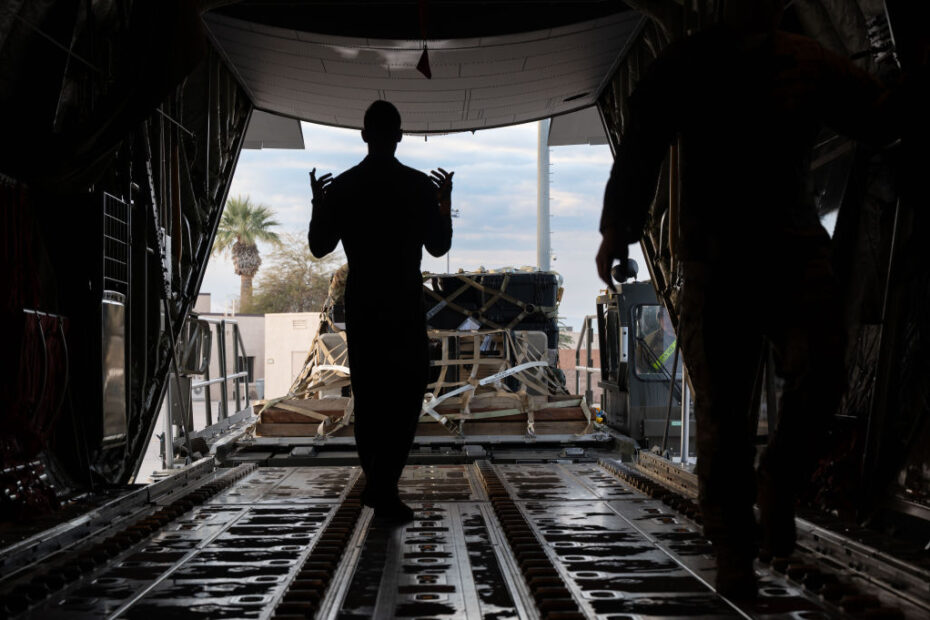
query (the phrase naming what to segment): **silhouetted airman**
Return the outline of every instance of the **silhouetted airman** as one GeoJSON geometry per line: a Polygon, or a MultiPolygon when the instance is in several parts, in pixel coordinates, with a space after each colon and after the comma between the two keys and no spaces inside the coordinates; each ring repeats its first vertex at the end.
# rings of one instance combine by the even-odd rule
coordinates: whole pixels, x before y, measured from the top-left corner
{"type": "Polygon", "coordinates": [[[630,124],[622,139],[606,189],[600,229],[604,238],[596,260],[600,275],[609,284],[612,261],[627,257],[627,246],[640,238],[664,156],[676,136],[681,142],[681,207],[679,256],[683,274],[679,329],[681,349],[695,389],[699,492],[705,532],[714,545],[718,565],[717,590],[733,597],[754,597],[757,591],[753,567],[758,541],[769,555],[790,555],[795,543],[794,512],[797,490],[814,464],[820,439],[844,389],[844,333],[831,264],[829,236],[821,225],[806,181],[812,146],[822,124],[855,138],[878,145],[895,138],[895,99],[876,79],[808,38],[775,31],[783,8],[779,0],[727,0],[724,21],[667,47],[640,81],[630,100],[630,124]],[[785,381],[778,426],[755,474],[750,410],[751,394],[764,337],[773,344],[778,370],[785,381]],[[759,540],[753,511],[757,480],[762,522],[759,540]]]}
{"type": "Polygon", "coordinates": [[[398,483],[414,438],[428,378],[428,346],[420,264],[424,246],[434,257],[448,252],[452,238],[451,209],[452,174],[440,169],[429,176],[401,164],[393,155],[402,136],[400,114],[390,102],[378,100],[366,110],[362,135],[370,153],[361,163],[333,179],[329,173],[317,179],[314,170],[310,172],[314,204],[308,235],[311,252],[318,258],[330,253],[341,239],[349,265],[345,294],[346,329],[354,408],[354,429],[360,461],[367,480],[362,502],[375,509],[375,516],[396,522],[410,522],[414,513],[398,498],[398,483]]]}

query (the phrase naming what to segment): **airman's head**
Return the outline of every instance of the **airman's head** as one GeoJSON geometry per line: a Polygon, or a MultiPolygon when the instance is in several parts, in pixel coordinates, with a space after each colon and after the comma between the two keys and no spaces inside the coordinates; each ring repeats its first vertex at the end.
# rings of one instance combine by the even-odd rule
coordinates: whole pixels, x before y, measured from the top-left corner
{"type": "Polygon", "coordinates": [[[395,147],[402,137],[401,124],[401,117],[396,107],[388,101],[382,100],[377,100],[370,105],[365,114],[362,135],[363,140],[371,146],[380,147],[395,147]]]}

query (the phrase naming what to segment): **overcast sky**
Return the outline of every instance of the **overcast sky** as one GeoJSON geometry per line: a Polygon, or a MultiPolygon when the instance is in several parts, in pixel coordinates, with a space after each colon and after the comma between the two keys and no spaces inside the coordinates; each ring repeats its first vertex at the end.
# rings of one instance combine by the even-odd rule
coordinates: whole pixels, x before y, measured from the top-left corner
{"type": "MultiPolygon", "coordinates": [[[[454,172],[453,207],[461,213],[454,223],[450,270],[536,265],[537,123],[432,138],[405,136],[396,153],[402,163],[427,173],[438,166],[454,172]]],[[[560,310],[568,325],[578,330],[583,316],[595,312],[595,298],[603,287],[597,276],[593,260],[600,240],[597,228],[603,192],[612,161],[608,146],[585,146],[551,147],[551,184],[550,189],[552,268],[563,276],[565,289],[560,310]]],[[[326,172],[337,174],[358,163],[367,153],[358,131],[302,123],[306,150],[243,150],[232,181],[230,196],[247,195],[272,209],[281,225],[279,232],[297,232],[305,236],[310,213],[309,169],[316,167],[319,175],[326,172]]],[[[228,258],[211,257],[201,290],[212,294],[212,310],[222,312],[239,293],[239,281],[228,258]]],[[[435,258],[424,252],[423,269],[440,273],[446,271],[446,258],[435,258]]],[[[638,248],[631,248],[631,254],[643,265],[638,248]]],[[[647,277],[641,267],[640,279],[647,277]]],[[[259,246],[265,256],[268,248],[259,246]]],[[[262,279],[260,270],[255,283],[262,279]]]]}

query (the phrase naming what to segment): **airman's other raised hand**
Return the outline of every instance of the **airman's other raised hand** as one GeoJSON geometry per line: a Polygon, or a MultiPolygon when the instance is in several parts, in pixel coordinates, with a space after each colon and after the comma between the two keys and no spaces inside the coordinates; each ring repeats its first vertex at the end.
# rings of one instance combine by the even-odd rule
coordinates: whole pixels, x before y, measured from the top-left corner
{"type": "Polygon", "coordinates": [[[322,200],[325,196],[326,191],[333,178],[331,173],[328,173],[322,176],[318,179],[316,177],[316,167],[309,172],[310,176],[312,195],[313,200],[316,201],[322,200]]]}
{"type": "Polygon", "coordinates": [[[437,190],[437,199],[443,214],[447,214],[451,212],[451,206],[452,178],[455,172],[448,172],[441,168],[431,171],[431,179],[436,186],[437,190]]]}

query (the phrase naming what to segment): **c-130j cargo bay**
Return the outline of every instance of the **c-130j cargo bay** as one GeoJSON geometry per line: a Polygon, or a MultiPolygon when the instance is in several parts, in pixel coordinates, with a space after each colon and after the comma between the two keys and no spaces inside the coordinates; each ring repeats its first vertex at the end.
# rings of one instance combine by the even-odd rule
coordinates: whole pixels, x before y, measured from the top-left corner
{"type": "MultiPolygon", "coordinates": [[[[12,617],[319,617],[616,618],[696,615],[758,617],[926,617],[930,609],[930,504],[926,352],[928,259],[919,242],[927,188],[895,175],[919,156],[898,144],[876,154],[825,130],[814,152],[811,171],[819,213],[840,212],[833,242],[849,323],[849,389],[834,416],[815,495],[798,518],[799,549],[789,561],[757,564],[761,595],[753,604],[729,600],[714,592],[714,558],[701,530],[692,454],[676,453],[686,430],[662,446],[662,426],[693,423],[682,373],[672,367],[640,433],[621,414],[636,375],[637,326],[646,306],[661,304],[673,324],[679,317],[673,235],[677,155],[670,156],[646,223],[642,247],[657,299],[643,303],[635,284],[590,303],[599,323],[601,368],[591,374],[615,403],[603,416],[552,368],[545,303],[508,291],[506,274],[449,275],[446,307],[458,289],[477,295],[472,332],[443,326],[435,336],[434,387],[401,486],[402,498],[415,509],[415,522],[393,529],[377,522],[359,500],[361,485],[340,372],[338,329],[320,335],[300,382],[304,397],[253,407],[236,328],[191,317],[241,148],[288,144],[298,120],[358,129],[367,104],[382,97],[397,105],[412,135],[474,131],[552,118],[553,127],[593,110],[613,150],[623,140],[628,95],[659,52],[671,42],[718,19],[718,1],[351,1],[52,1],[13,1],[0,8],[0,190],[5,308],[0,437],[0,614],[12,617]],[[151,485],[134,484],[165,395],[191,390],[191,376],[223,385],[219,419],[195,430],[183,394],[167,446],[169,461],[189,462],[151,485]],[[518,315],[543,317],[532,330],[482,312],[510,297],[518,315]],[[212,337],[229,357],[221,377],[202,377],[212,337]],[[417,67],[427,49],[430,77],[417,67]]],[[[814,38],[886,80],[894,80],[919,34],[908,3],[861,0],[791,2],[782,27],[814,38]]],[[[767,363],[760,366],[756,406],[774,404],[779,386],[767,363]]],[[[734,282],[734,312],[754,313],[740,304],[740,282],[734,282]]]]}

